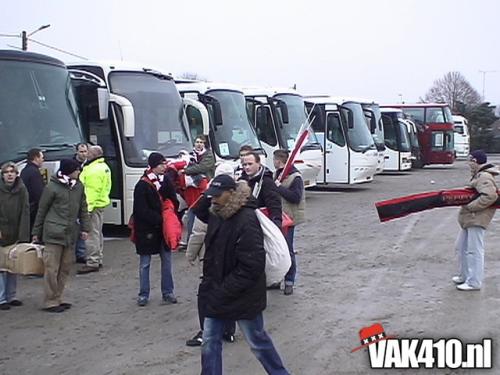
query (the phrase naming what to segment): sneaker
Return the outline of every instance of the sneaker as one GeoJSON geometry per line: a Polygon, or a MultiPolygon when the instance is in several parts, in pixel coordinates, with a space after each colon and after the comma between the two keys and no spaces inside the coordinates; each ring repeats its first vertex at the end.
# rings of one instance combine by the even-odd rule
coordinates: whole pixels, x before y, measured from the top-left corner
{"type": "Polygon", "coordinates": [[[6,303],[2,303],[1,305],[0,303],[0,310],[9,310],[11,308],[10,304],[6,303]]]}
{"type": "Polygon", "coordinates": [[[163,300],[164,304],[176,304],[178,303],[177,299],[174,294],[169,294],[165,296],[164,295],[163,300]]]}
{"type": "Polygon", "coordinates": [[[456,286],[457,289],[463,291],[476,291],[480,290],[480,288],[471,286],[470,285],[466,283],[463,283],[456,286]]]}
{"type": "Polygon", "coordinates": [[[147,305],[148,301],[146,298],[139,298],[137,301],[137,305],[141,307],[143,307],[147,305]]]}
{"type": "Polygon", "coordinates": [[[52,313],[60,313],[65,311],[65,308],[58,305],[59,306],[55,306],[41,309],[44,311],[52,313]]]}
{"type": "Polygon", "coordinates": [[[453,275],[452,280],[455,284],[463,284],[465,282],[465,278],[464,280],[461,276],[454,276],[453,275]]]}
{"type": "Polygon", "coordinates": [[[191,339],[186,341],[186,345],[191,347],[200,346],[202,345],[202,331],[200,331],[191,339]]]}
{"type": "Polygon", "coordinates": [[[233,343],[235,340],[235,338],[233,334],[228,333],[224,333],[222,337],[224,341],[228,342],[229,343],[233,343]]]}
{"type": "Polygon", "coordinates": [[[13,300],[9,302],[9,305],[16,307],[18,306],[22,306],[23,304],[22,302],[17,299],[13,299],[13,300]]]}
{"type": "Polygon", "coordinates": [[[284,295],[292,295],[293,293],[293,285],[285,285],[284,290],[284,295]]]}
{"type": "Polygon", "coordinates": [[[86,274],[94,272],[99,272],[99,267],[95,267],[87,266],[88,265],[84,266],[77,271],[77,274],[86,274]]]}
{"type": "Polygon", "coordinates": [[[272,284],[266,288],[269,290],[279,290],[281,285],[281,283],[279,282],[272,284]]]}
{"type": "Polygon", "coordinates": [[[59,305],[59,306],[64,308],[66,310],[70,309],[72,306],[72,304],[70,303],[64,303],[64,302],[59,305]]]}

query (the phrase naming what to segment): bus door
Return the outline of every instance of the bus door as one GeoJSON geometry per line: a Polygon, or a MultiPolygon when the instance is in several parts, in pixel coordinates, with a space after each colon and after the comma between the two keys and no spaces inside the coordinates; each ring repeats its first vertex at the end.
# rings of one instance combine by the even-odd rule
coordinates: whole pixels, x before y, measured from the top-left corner
{"type": "Polygon", "coordinates": [[[272,170],[274,170],[274,166],[272,162],[272,156],[274,151],[280,148],[278,139],[278,135],[276,127],[277,125],[273,118],[270,106],[259,101],[248,98],[246,99],[247,111],[251,120],[257,135],[265,152],[265,153],[270,159],[266,166],[272,170]]]}

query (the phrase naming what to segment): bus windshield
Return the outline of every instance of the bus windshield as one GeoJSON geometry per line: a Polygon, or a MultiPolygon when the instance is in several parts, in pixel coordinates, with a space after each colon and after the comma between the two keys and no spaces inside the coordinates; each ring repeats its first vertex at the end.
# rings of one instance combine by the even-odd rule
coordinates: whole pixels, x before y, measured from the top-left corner
{"type": "Polygon", "coordinates": [[[82,140],[80,122],[68,72],[64,67],[34,62],[0,60],[0,162],[11,161],[19,161],[25,158],[28,150],[37,147],[50,151],[44,157],[48,160],[56,160],[73,152],[73,146],[82,140]]]}
{"type": "Polygon", "coordinates": [[[187,131],[187,125],[183,110],[182,101],[173,80],[142,72],[112,72],[109,76],[111,91],[128,99],[133,104],[135,119],[135,136],[130,139],[122,138],[125,160],[130,166],[147,166],[147,159],[150,153],[154,151],[160,152],[167,157],[176,157],[181,150],[190,150],[192,146],[187,131]]]}
{"type": "Polygon", "coordinates": [[[375,149],[375,145],[369,129],[366,124],[366,120],[364,114],[361,104],[354,102],[347,102],[342,105],[350,109],[353,113],[353,128],[348,128],[348,135],[349,145],[351,149],[355,151],[362,152],[366,151],[370,149],[375,149]]]}
{"type": "MultiPolygon", "coordinates": [[[[247,114],[245,97],[242,92],[225,90],[211,90],[206,93],[215,98],[220,103],[223,123],[221,126],[214,125],[214,140],[215,138],[214,150],[220,157],[236,159],[239,157],[240,146],[249,145],[256,149],[260,149],[261,147],[254,129],[251,124],[247,114]]],[[[209,112],[211,112],[211,106],[209,106],[209,112]]]]}
{"type": "Polygon", "coordinates": [[[452,115],[451,114],[449,107],[429,107],[427,108],[426,109],[426,123],[453,123],[452,115]]]}
{"type": "MultiPolygon", "coordinates": [[[[283,122],[283,128],[281,129],[284,141],[286,142],[287,149],[293,148],[295,140],[302,125],[306,122],[307,116],[304,101],[302,97],[298,95],[288,94],[279,94],[274,97],[285,102],[287,106],[289,121],[287,124],[283,122]]],[[[311,146],[317,144],[319,149],[319,141],[311,126],[308,139],[305,146],[311,146]]]]}
{"type": "Polygon", "coordinates": [[[399,151],[404,152],[410,152],[411,150],[411,144],[409,135],[408,130],[406,125],[403,121],[399,121],[398,123],[399,131],[399,151]]]}
{"type": "MultiPolygon", "coordinates": [[[[381,111],[379,105],[375,103],[367,103],[362,105],[363,109],[369,110],[373,112],[375,118],[374,119],[376,125],[374,131],[372,132],[373,138],[375,142],[379,147],[384,144],[384,131],[381,111]]],[[[367,125],[370,127],[370,124],[367,125]]]]}

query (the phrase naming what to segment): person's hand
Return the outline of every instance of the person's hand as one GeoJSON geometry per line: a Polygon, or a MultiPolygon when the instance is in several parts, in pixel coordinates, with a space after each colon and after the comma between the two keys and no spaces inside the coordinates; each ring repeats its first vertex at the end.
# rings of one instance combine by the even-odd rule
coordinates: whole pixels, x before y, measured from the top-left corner
{"type": "Polygon", "coordinates": [[[277,187],[281,186],[281,182],[279,180],[275,180],[275,183],[277,187]]]}
{"type": "Polygon", "coordinates": [[[181,175],[185,174],[185,170],[183,169],[182,169],[178,171],[178,174],[181,175]]]}
{"type": "Polygon", "coordinates": [[[80,238],[85,241],[88,239],[88,233],[83,231],[82,231],[80,235],[80,238]]]}

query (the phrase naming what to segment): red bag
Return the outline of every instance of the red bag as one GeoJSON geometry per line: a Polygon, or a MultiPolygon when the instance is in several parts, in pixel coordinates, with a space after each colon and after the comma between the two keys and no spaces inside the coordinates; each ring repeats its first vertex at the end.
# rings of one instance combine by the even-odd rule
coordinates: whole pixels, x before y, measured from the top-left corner
{"type": "Polygon", "coordinates": [[[135,230],[135,224],[133,215],[131,215],[128,222],[128,225],[127,225],[130,230],[129,238],[131,242],[135,243],[137,239],[136,233],[135,230]]]}
{"type": "MultiPolygon", "coordinates": [[[[286,234],[288,230],[288,228],[294,225],[294,223],[291,217],[283,211],[282,212],[282,230],[284,234],[286,234]]],[[[260,208],[260,210],[268,217],[270,217],[270,213],[267,207],[260,208]]]]}
{"type": "Polygon", "coordinates": [[[163,219],[163,233],[164,239],[166,243],[172,251],[175,251],[177,248],[181,239],[182,231],[182,225],[178,218],[174,205],[172,201],[167,198],[163,203],[163,209],[162,213],[163,219]]]}

